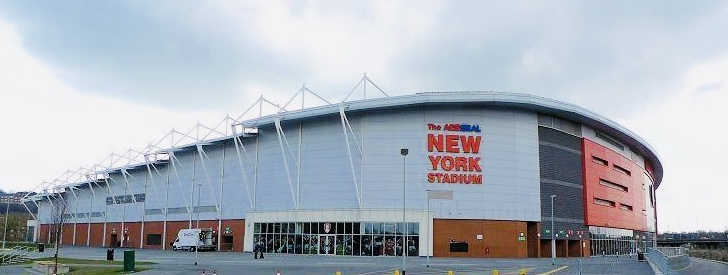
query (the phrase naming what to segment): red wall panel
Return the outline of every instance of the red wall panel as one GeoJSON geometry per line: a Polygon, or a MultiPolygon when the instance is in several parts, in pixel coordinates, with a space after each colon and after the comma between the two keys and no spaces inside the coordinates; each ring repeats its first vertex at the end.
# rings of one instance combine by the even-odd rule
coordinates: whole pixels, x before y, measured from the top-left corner
{"type": "Polygon", "coordinates": [[[643,185],[643,179],[644,169],[629,159],[609,149],[585,138],[583,142],[584,182],[584,189],[585,221],[587,225],[647,231],[646,218],[643,212],[645,205],[645,191],[643,185]],[[601,179],[627,187],[627,192],[618,190],[600,184],[601,179]],[[595,198],[611,201],[615,203],[614,207],[598,205],[593,202],[595,198]],[[592,161],[593,157],[597,157],[608,162],[606,166],[592,161]],[[615,170],[615,165],[630,171],[630,175],[615,170]],[[632,206],[632,211],[619,208],[621,204],[632,206]]]}
{"type": "Polygon", "coordinates": [[[89,228],[87,223],[77,223],[76,226],[76,230],[75,245],[85,246],[87,243],[88,232],[88,228],[89,228]]]}

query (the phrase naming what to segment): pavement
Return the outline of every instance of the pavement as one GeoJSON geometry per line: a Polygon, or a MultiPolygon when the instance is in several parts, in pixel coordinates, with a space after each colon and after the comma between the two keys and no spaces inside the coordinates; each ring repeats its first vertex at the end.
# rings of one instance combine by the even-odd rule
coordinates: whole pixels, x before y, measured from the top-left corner
{"type": "MultiPolygon", "coordinates": [[[[173,275],[212,274],[267,274],[274,275],[279,270],[280,274],[311,275],[339,274],[344,275],[391,275],[396,270],[401,270],[406,263],[406,274],[448,274],[451,270],[453,275],[493,274],[494,269],[500,274],[520,274],[523,270],[528,274],[617,274],[650,275],[654,274],[647,262],[640,262],[634,257],[557,258],[552,265],[551,259],[459,258],[439,258],[409,257],[404,264],[401,257],[366,257],[282,254],[266,254],[264,259],[254,259],[253,253],[227,252],[197,252],[132,249],[116,249],[114,253],[115,261],[122,261],[126,251],[133,251],[135,260],[157,263],[152,265],[142,265],[153,269],[135,273],[146,275],[154,275],[169,274],[173,275]]],[[[59,253],[59,257],[82,259],[106,260],[106,248],[64,246],[59,253]]],[[[2,267],[0,269],[0,274],[23,274],[24,266],[2,267]]],[[[52,257],[52,252],[47,252],[34,254],[33,258],[52,257]]]]}
{"type": "Polygon", "coordinates": [[[690,260],[691,261],[690,265],[681,270],[677,270],[682,274],[691,275],[724,275],[728,274],[728,263],[691,257],[690,260]]]}

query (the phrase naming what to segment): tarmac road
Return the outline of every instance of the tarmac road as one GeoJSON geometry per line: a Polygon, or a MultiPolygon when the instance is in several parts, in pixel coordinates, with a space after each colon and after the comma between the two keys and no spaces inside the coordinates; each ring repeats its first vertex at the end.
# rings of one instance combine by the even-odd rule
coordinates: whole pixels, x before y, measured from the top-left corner
{"type": "Polygon", "coordinates": [[[691,264],[684,269],[679,271],[683,274],[690,275],[724,275],[728,274],[728,264],[724,263],[696,258],[690,258],[691,264]]]}
{"type": "MultiPolygon", "coordinates": [[[[159,275],[163,274],[178,275],[198,275],[205,271],[206,275],[213,274],[213,270],[219,275],[237,274],[274,275],[278,269],[282,274],[309,275],[320,275],[335,274],[338,270],[343,275],[391,275],[395,269],[400,269],[403,265],[401,257],[365,257],[281,254],[266,254],[264,259],[254,259],[252,253],[229,252],[197,252],[133,249],[135,261],[149,261],[157,264],[144,266],[154,269],[135,273],[146,275],[159,275]]],[[[646,275],[654,273],[647,262],[638,262],[635,257],[623,257],[558,258],[553,266],[550,259],[448,258],[433,258],[411,257],[407,259],[407,274],[446,274],[449,270],[458,275],[491,274],[496,268],[500,274],[519,274],[523,268],[530,274],[623,274],[646,275]]],[[[106,260],[106,248],[80,247],[64,246],[59,253],[61,257],[68,258],[106,260]]],[[[694,264],[681,272],[685,274],[728,274],[728,266],[712,262],[692,258],[694,264]]],[[[22,274],[23,267],[0,267],[0,274],[22,274]]],[[[125,249],[116,249],[114,257],[118,261],[123,260],[125,249]]],[[[53,254],[47,252],[34,257],[49,257],[53,254]]]]}

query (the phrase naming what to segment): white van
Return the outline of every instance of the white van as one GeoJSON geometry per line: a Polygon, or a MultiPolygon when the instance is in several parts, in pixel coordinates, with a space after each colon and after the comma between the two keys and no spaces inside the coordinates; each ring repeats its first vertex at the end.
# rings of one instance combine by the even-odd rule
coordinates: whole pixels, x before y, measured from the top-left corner
{"type": "Polygon", "coordinates": [[[214,231],[208,228],[204,229],[196,228],[198,229],[181,229],[178,233],[177,237],[171,245],[173,250],[182,250],[193,251],[197,250],[201,251],[208,250],[216,250],[214,235],[214,231]]]}

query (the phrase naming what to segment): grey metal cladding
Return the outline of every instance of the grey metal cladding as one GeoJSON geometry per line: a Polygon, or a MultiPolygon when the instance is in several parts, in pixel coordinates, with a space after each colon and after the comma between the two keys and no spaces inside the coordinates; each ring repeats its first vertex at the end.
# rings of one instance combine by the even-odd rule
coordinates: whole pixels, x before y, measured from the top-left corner
{"type": "Polygon", "coordinates": [[[542,194],[541,198],[542,202],[541,207],[542,216],[545,217],[550,216],[550,195],[556,195],[554,202],[554,218],[562,218],[580,220],[584,220],[583,193],[583,189],[566,186],[554,183],[550,183],[541,181],[541,188],[542,194]]]}
{"type": "Polygon", "coordinates": [[[543,179],[549,179],[567,182],[582,185],[581,154],[575,154],[575,153],[547,145],[539,144],[540,168],[540,177],[543,179]]]}
{"type": "Polygon", "coordinates": [[[573,135],[557,130],[550,128],[539,126],[539,142],[554,143],[577,151],[581,151],[581,139],[573,135]]]}
{"type": "Polygon", "coordinates": [[[554,202],[554,221],[572,229],[578,225],[583,227],[584,212],[583,197],[584,199],[581,145],[581,138],[552,129],[544,127],[539,127],[539,156],[541,203],[542,220],[550,222],[551,208],[550,195],[556,195],[554,202]],[[581,224],[574,224],[574,221],[581,221],[581,224]]]}

